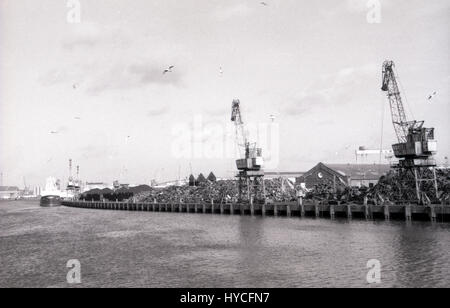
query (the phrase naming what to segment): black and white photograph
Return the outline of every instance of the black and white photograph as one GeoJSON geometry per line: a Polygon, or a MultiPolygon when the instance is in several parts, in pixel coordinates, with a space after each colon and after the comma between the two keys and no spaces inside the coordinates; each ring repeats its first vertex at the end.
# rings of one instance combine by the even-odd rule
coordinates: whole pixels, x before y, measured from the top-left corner
{"type": "Polygon", "coordinates": [[[292,297],[298,289],[333,289],[450,288],[450,0],[81,0],[0,0],[0,288],[128,289],[145,288],[168,303],[180,305],[220,306],[280,304],[280,292],[292,297]]]}

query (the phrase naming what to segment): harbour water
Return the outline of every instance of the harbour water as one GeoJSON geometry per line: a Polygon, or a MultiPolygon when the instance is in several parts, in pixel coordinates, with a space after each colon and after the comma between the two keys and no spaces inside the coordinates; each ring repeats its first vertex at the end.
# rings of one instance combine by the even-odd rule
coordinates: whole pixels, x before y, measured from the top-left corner
{"type": "Polygon", "coordinates": [[[450,287],[450,223],[444,223],[389,221],[374,221],[338,219],[288,218],[187,214],[148,212],[130,212],[80,209],[64,207],[41,208],[38,201],[0,202],[0,287],[73,287],[66,280],[68,260],[76,259],[80,261],[82,281],[77,287],[332,287],[450,287]],[[366,279],[368,271],[366,264],[371,258],[381,261],[381,284],[369,285],[366,279]]]}

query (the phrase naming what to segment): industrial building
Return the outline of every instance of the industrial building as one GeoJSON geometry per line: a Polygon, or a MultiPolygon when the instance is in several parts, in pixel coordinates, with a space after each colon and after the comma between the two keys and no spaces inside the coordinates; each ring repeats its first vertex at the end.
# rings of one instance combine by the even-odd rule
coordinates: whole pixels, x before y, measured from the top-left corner
{"type": "Polygon", "coordinates": [[[19,188],[15,186],[0,186],[0,200],[10,200],[19,198],[21,196],[21,192],[19,188]]]}
{"type": "Polygon", "coordinates": [[[389,165],[371,164],[372,165],[355,164],[328,164],[320,163],[314,167],[296,180],[297,183],[305,183],[306,188],[312,188],[317,185],[323,184],[330,185],[329,184],[354,187],[371,187],[377,184],[380,178],[391,170],[389,165]]]}

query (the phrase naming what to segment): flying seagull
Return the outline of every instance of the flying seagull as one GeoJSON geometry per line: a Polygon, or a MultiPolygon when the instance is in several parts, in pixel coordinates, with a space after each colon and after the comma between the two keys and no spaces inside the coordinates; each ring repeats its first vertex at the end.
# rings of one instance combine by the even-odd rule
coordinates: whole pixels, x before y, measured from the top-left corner
{"type": "Polygon", "coordinates": [[[436,90],[434,93],[433,91],[433,94],[428,97],[428,100],[431,101],[437,94],[436,90]]]}
{"type": "Polygon", "coordinates": [[[265,2],[260,2],[260,4],[264,6],[268,6],[269,5],[265,2]]]}
{"type": "Polygon", "coordinates": [[[162,74],[171,73],[173,68],[174,68],[174,66],[170,66],[162,72],[164,73],[162,74]]]}
{"type": "Polygon", "coordinates": [[[78,87],[78,84],[76,83],[72,85],[72,86],[75,91],[78,87]]]}
{"type": "Polygon", "coordinates": [[[49,133],[54,134],[58,134],[58,132],[56,131],[52,131],[49,133]]]}

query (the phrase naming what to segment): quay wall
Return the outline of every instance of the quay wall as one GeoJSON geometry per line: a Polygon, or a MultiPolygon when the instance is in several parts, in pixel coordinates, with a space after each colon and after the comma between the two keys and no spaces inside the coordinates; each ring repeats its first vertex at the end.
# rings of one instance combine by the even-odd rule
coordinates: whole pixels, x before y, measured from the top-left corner
{"type": "Polygon", "coordinates": [[[306,202],[300,201],[294,202],[285,202],[265,204],[231,203],[222,204],[206,203],[142,203],[120,202],[63,201],[62,205],[75,208],[122,211],[160,212],[210,214],[237,215],[299,217],[312,217],[333,219],[338,217],[363,219],[372,220],[382,219],[386,220],[395,219],[410,221],[415,220],[426,220],[434,222],[450,222],[450,205],[429,205],[425,206],[412,204],[398,205],[383,204],[381,205],[357,204],[324,204],[317,202],[306,202]]]}

